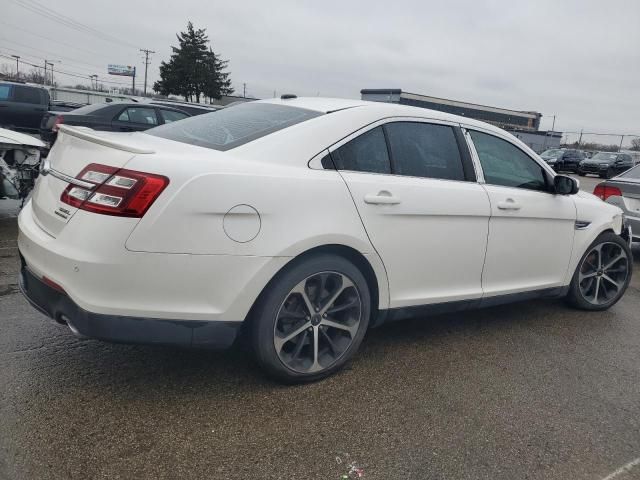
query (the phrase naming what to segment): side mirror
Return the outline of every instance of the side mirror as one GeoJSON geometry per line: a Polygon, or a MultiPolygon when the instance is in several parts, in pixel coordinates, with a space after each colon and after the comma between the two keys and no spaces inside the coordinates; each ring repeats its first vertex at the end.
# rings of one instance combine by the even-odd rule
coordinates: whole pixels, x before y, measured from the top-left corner
{"type": "Polygon", "coordinates": [[[575,179],[569,176],[563,175],[556,175],[554,178],[554,193],[562,195],[568,195],[577,193],[579,190],[579,182],[575,179]]]}

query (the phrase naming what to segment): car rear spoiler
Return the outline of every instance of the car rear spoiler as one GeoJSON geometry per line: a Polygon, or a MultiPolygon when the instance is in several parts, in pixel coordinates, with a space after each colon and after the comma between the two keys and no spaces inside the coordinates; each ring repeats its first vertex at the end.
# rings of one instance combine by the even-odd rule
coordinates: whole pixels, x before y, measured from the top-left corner
{"type": "Polygon", "coordinates": [[[59,132],[90,142],[132,153],[141,154],[153,154],[156,150],[136,146],[127,141],[130,137],[122,137],[111,134],[107,132],[98,132],[92,129],[85,127],[71,126],[63,124],[59,126],[59,132]]]}

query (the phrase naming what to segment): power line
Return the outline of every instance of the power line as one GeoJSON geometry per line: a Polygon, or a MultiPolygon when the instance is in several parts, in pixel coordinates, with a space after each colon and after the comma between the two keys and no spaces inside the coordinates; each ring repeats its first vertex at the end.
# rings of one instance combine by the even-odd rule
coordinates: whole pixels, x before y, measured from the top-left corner
{"type": "MultiPolygon", "coordinates": [[[[73,58],[58,54],[59,53],[49,51],[34,47],[29,46],[15,41],[2,38],[2,41],[11,43],[27,49],[36,51],[49,56],[56,56],[69,62],[73,64],[88,66],[92,68],[98,68],[103,69],[106,67],[104,65],[100,66],[80,61],[77,61],[73,58]]],[[[18,50],[7,47],[4,47],[5,49],[17,51],[18,50]]]]}
{"type": "Polygon", "coordinates": [[[34,0],[10,0],[15,4],[31,12],[39,15],[43,17],[77,31],[95,36],[103,40],[108,41],[133,48],[138,48],[137,46],[111,35],[103,32],[78,21],[68,16],[59,13],[45,6],[34,0]]]}
{"type": "MultiPolygon", "coordinates": [[[[9,49],[5,47],[6,50],[15,51],[22,54],[22,56],[26,58],[30,58],[32,62],[37,61],[41,61],[42,59],[33,55],[26,55],[22,52],[13,49],[9,49]]],[[[75,74],[85,76],[86,70],[80,71],[71,70],[67,70],[66,73],[69,74],[75,74]]],[[[23,63],[33,66],[37,68],[44,68],[37,64],[32,64],[23,60],[22,64],[23,63]]],[[[120,85],[128,85],[128,83],[111,81],[108,83],[112,83],[120,85]]],[[[6,58],[8,58],[7,55],[2,55],[6,58]]]]}
{"type": "Polygon", "coordinates": [[[88,54],[92,56],[92,57],[99,56],[106,58],[106,56],[98,54],[94,51],[86,50],[79,47],[75,45],[68,43],[35,33],[26,29],[17,27],[1,20],[0,19],[0,24],[7,26],[15,30],[20,31],[23,35],[26,34],[31,37],[32,36],[40,38],[45,40],[63,45],[67,47],[75,49],[88,54]]]}
{"type": "MultiPolygon", "coordinates": [[[[73,73],[61,70],[57,70],[56,73],[65,75],[77,78],[81,78],[86,80],[88,79],[90,80],[91,75],[86,75],[73,73]]],[[[22,60],[21,63],[25,64],[38,69],[44,69],[44,67],[33,63],[22,60]]],[[[123,86],[128,86],[128,83],[117,82],[106,80],[101,80],[102,83],[108,83],[123,86]]],[[[0,57],[13,60],[11,56],[0,53],[0,57]]]]}

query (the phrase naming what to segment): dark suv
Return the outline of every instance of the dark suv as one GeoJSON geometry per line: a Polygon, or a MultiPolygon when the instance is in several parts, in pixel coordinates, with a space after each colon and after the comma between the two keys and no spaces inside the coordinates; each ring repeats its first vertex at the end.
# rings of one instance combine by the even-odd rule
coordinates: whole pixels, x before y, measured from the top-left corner
{"type": "Polygon", "coordinates": [[[597,152],[592,158],[585,160],[581,163],[578,171],[579,175],[596,174],[603,178],[610,178],[627,170],[634,166],[634,161],[630,154],[611,152],[597,152]]]}
{"type": "Polygon", "coordinates": [[[557,171],[568,171],[577,172],[580,164],[585,158],[583,151],[572,149],[551,149],[541,153],[541,158],[553,168],[557,171]]]}
{"type": "Polygon", "coordinates": [[[33,130],[38,130],[43,116],[48,111],[50,103],[50,97],[48,91],[44,88],[38,86],[8,82],[0,82],[0,126],[16,129],[33,130]]]}

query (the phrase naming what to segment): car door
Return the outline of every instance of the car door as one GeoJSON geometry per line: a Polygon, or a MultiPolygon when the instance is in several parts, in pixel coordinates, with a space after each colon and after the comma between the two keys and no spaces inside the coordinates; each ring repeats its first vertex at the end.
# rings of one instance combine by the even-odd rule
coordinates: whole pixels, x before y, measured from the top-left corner
{"type": "Polygon", "coordinates": [[[13,87],[12,108],[15,113],[14,117],[15,121],[14,126],[27,129],[38,129],[40,125],[41,120],[47,109],[45,104],[44,93],[43,89],[26,86],[16,85],[13,87]]]}
{"type": "Polygon", "coordinates": [[[482,286],[485,297],[551,288],[561,286],[564,280],[572,250],[576,217],[576,208],[572,197],[551,193],[550,184],[553,177],[540,163],[514,143],[493,133],[470,129],[469,133],[475,149],[475,154],[482,171],[485,189],[488,193],[491,205],[487,251],[482,278],[482,286]]]}
{"type": "Polygon", "coordinates": [[[476,181],[470,157],[459,128],[448,123],[430,123],[417,119],[413,121],[387,121],[372,127],[364,133],[349,137],[331,150],[332,157],[348,186],[369,238],[384,263],[389,281],[390,307],[397,308],[481,298],[481,275],[486,247],[490,209],[487,194],[476,181]]]}
{"type": "Polygon", "coordinates": [[[118,131],[143,131],[158,125],[159,123],[158,116],[155,108],[142,106],[140,107],[136,106],[134,107],[127,107],[117,114],[112,123],[113,130],[118,131]]]}

